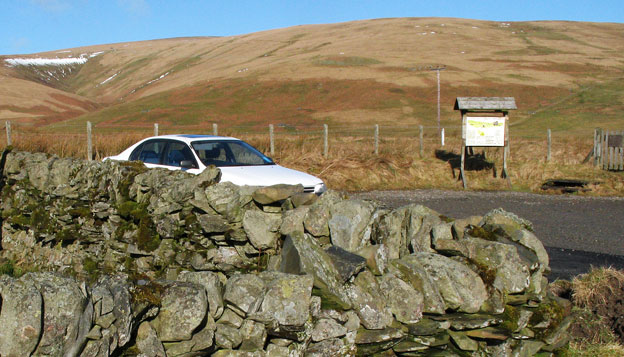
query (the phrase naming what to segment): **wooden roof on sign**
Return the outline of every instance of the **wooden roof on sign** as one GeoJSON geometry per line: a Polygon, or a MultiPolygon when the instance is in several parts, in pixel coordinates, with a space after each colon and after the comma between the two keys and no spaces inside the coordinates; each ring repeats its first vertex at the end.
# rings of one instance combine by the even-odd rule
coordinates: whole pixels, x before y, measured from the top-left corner
{"type": "Polygon", "coordinates": [[[514,97],[457,97],[454,108],[456,110],[460,110],[464,111],[468,110],[515,110],[517,109],[514,97]]]}

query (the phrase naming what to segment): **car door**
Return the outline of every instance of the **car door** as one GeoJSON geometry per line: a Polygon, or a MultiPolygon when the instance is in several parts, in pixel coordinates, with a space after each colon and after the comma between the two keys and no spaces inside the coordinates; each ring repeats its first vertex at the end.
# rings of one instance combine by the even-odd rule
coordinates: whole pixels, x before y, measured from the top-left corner
{"type": "Polygon", "coordinates": [[[199,166],[190,148],[186,143],[173,140],[169,140],[165,149],[164,154],[162,157],[162,164],[169,169],[176,170],[180,169],[192,173],[199,173],[199,166]]]}
{"type": "Polygon", "coordinates": [[[144,142],[140,145],[133,151],[129,157],[130,161],[141,161],[148,167],[162,167],[162,158],[168,141],[161,139],[152,139],[144,142]]]}

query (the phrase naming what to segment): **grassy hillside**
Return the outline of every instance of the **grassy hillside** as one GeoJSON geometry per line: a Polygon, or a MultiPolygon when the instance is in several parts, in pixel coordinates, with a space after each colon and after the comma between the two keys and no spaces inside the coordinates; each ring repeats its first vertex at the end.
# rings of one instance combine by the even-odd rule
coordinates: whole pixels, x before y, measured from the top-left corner
{"type": "Polygon", "coordinates": [[[520,109],[512,114],[513,135],[540,136],[546,127],[583,135],[595,127],[619,128],[623,126],[622,109],[624,102],[624,24],[561,22],[516,22],[508,23],[436,18],[401,18],[371,20],[334,24],[301,26],[230,37],[183,38],[93,46],[25,56],[4,56],[0,58],[61,58],[82,56],[89,59],[85,64],[66,66],[0,66],[0,96],[11,100],[0,102],[0,120],[9,119],[19,125],[33,125],[45,130],[49,124],[64,128],[89,120],[101,127],[142,126],[157,122],[169,126],[190,126],[199,128],[215,121],[223,126],[254,127],[274,123],[296,126],[307,126],[325,123],[336,125],[357,125],[375,123],[390,125],[434,125],[436,120],[436,76],[431,66],[446,66],[441,75],[442,125],[459,125],[459,114],[451,110],[456,96],[514,96],[520,109]]]}

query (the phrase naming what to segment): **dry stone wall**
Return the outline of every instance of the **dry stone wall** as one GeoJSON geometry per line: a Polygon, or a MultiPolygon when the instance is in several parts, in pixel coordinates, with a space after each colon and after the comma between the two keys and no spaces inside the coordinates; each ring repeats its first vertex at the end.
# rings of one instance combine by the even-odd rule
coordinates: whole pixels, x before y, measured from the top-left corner
{"type": "Polygon", "coordinates": [[[303,192],[302,186],[240,187],[220,181],[220,171],[214,167],[197,176],[163,169],[147,169],[138,163],[90,162],[31,153],[3,151],[0,161],[1,177],[0,310],[0,356],[111,356],[128,355],[157,356],[238,355],[242,356],[419,355],[467,356],[525,356],[556,351],[567,343],[566,329],[570,322],[568,303],[547,292],[548,256],[528,221],[498,209],[484,216],[453,220],[417,204],[389,210],[374,202],[348,199],[331,190],[319,197],[303,192]]]}

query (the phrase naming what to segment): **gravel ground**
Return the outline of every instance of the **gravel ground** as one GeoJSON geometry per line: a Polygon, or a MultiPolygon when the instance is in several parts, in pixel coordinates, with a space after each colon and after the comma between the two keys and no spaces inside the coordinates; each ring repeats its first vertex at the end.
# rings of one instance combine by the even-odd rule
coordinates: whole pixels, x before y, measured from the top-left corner
{"type": "Polygon", "coordinates": [[[532,222],[534,227],[534,233],[542,240],[550,256],[553,272],[550,276],[551,280],[558,278],[569,278],[574,275],[586,272],[593,266],[612,266],[624,270],[624,198],[616,197],[586,197],[571,195],[542,195],[514,192],[485,192],[463,191],[421,190],[410,191],[375,191],[349,193],[350,197],[376,200],[390,208],[394,208],[413,203],[421,204],[433,209],[441,214],[454,218],[462,218],[473,215],[483,215],[492,209],[500,207],[532,222]]]}

